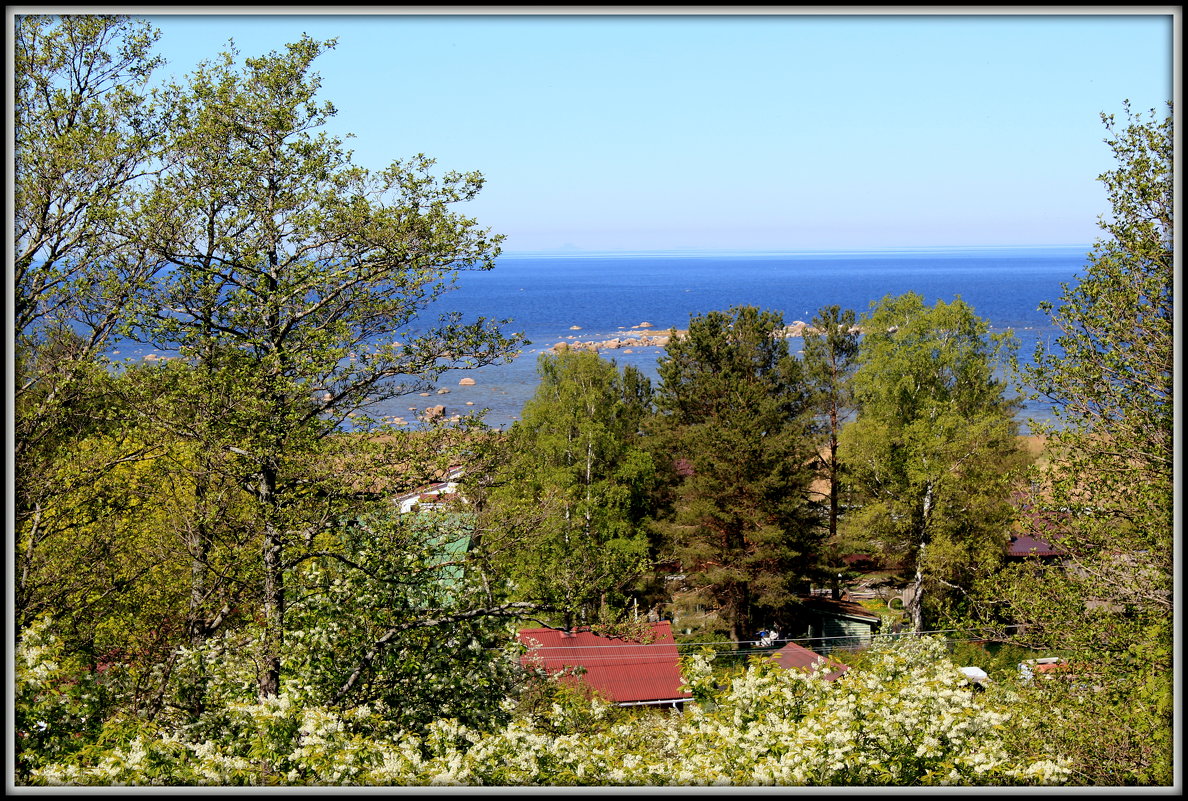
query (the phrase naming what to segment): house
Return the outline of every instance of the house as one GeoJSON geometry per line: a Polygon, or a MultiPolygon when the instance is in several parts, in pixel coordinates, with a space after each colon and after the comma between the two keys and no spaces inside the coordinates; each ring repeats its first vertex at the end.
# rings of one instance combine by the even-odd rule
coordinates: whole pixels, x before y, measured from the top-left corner
{"type": "Polygon", "coordinates": [[[602,636],[587,630],[563,631],[550,628],[523,629],[518,632],[518,639],[529,649],[520,660],[527,667],[539,667],[552,674],[568,669],[576,669],[578,674],[567,680],[583,682],[619,706],[676,706],[691,699],[691,692],[683,691],[677,649],[669,621],[651,623],[652,643],[637,642],[602,636]]]}
{"type": "Polygon", "coordinates": [[[1030,682],[1037,675],[1046,678],[1069,673],[1071,668],[1067,660],[1059,657],[1043,657],[1023,661],[1018,664],[1018,670],[1021,681],[1030,682]]]}
{"type": "Polygon", "coordinates": [[[827,680],[835,680],[848,670],[849,666],[834,659],[825,657],[809,649],[790,642],[782,648],[771,654],[769,658],[779,667],[787,669],[796,669],[811,673],[818,662],[824,662],[822,676],[827,680]],[[823,671],[828,668],[828,672],[823,671]]]}
{"type": "MultiPolygon", "coordinates": [[[[444,475],[441,480],[419,488],[395,497],[392,502],[398,506],[401,513],[406,513],[418,509],[423,510],[437,508],[459,498],[458,491],[458,482],[464,472],[464,468],[456,466],[450,468],[444,475]]],[[[460,499],[465,502],[464,498],[460,499]]]]}
{"type": "Polygon", "coordinates": [[[850,648],[868,646],[881,626],[882,620],[878,615],[855,602],[808,595],[799,597],[799,621],[806,631],[805,637],[812,642],[817,652],[826,654],[839,648],[850,648]]]}

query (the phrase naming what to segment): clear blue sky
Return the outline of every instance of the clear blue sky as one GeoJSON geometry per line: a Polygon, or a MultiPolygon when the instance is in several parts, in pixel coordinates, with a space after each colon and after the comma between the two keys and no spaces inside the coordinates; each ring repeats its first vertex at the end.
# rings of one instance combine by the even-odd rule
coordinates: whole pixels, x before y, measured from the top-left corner
{"type": "Polygon", "coordinates": [[[239,16],[218,9],[211,15],[144,14],[163,31],[158,51],[169,60],[164,73],[181,76],[234,39],[243,55],[260,55],[308,33],[317,38],[338,37],[338,46],[315,63],[323,78],[322,97],[338,107],[333,133],[354,133],[355,162],[372,169],[423,151],[444,169],[479,170],[488,178],[484,194],[465,211],[507,237],[506,252],[575,248],[590,251],[697,249],[780,250],[904,247],[1089,244],[1098,234],[1096,218],[1108,209],[1097,175],[1112,165],[1099,112],[1121,114],[1124,98],[1136,109],[1161,109],[1173,96],[1173,7],[1159,15],[859,16],[767,15],[491,15],[325,14],[239,16]]]}

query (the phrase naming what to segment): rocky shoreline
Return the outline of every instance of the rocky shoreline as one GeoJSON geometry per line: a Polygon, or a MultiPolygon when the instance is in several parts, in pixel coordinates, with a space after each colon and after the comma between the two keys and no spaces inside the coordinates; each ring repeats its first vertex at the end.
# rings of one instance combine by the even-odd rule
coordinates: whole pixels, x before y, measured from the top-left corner
{"type": "MultiPolygon", "coordinates": [[[[544,350],[558,352],[571,349],[596,351],[624,349],[628,352],[635,348],[658,347],[665,347],[672,341],[686,336],[688,332],[684,329],[670,329],[665,333],[648,333],[654,326],[650,323],[644,322],[626,330],[634,333],[626,333],[622,336],[603,340],[561,340],[544,350]]],[[[819,333],[815,328],[799,320],[784,327],[780,334],[786,338],[803,336],[806,332],[819,333]]],[[[570,330],[581,330],[576,325],[570,330]]]]}

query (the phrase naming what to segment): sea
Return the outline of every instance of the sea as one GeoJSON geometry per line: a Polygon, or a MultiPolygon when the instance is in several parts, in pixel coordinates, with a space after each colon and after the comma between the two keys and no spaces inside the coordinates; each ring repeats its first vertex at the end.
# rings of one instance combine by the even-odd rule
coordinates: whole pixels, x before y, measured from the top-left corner
{"type": "MultiPolygon", "coordinates": [[[[381,413],[409,415],[440,403],[450,415],[485,407],[487,424],[503,428],[515,421],[538,385],[537,360],[559,342],[601,341],[635,334],[688,328],[691,317],[746,304],[782,313],[785,323],[810,322],[820,309],[834,304],[862,315],[882,298],[915,291],[929,304],[961,298],[997,333],[1010,329],[1019,340],[1019,359],[1028,365],[1039,341],[1052,348],[1059,332],[1039,306],[1045,301],[1058,305],[1065,284],[1074,284],[1085,265],[1089,246],[1034,248],[980,248],[781,253],[670,253],[513,255],[501,257],[492,271],[462,274],[458,288],[439,303],[442,310],[461,312],[465,320],[480,315],[513,321],[504,330],[522,332],[531,342],[512,363],[446,373],[439,384],[448,394],[403,399],[381,413]],[[466,375],[476,380],[473,386],[458,385],[466,375]]],[[[662,347],[602,350],[602,357],[637,368],[656,382],[662,347]]],[[[1044,403],[1027,401],[1018,415],[1025,431],[1030,430],[1029,420],[1052,422],[1052,409],[1044,403]]],[[[803,346],[795,336],[788,341],[794,353],[803,346]]],[[[1020,388],[1011,383],[1011,393],[1020,395],[1020,388]]]]}
{"type": "MultiPolygon", "coordinates": [[[[1085,266],[1089,246],[1052,247],[944,248],[853,251],[699,253],[695,252],[510,254],[501,256],[492,270],[461,273],[456,286],[425,313],[426,322],[447,312],[460,312],[464,321],[481,316],[507,321],[504,331],[521,333],[530,341],[510,363],[445,372],[433,392],[397,397],[372,408],[371,414],[413,425],[426,408],[442,404],[447,417],[482,412],[485,424],[505,429],[514,423],[538,386],[537,361],[559,342],[600,341],[636,334],[688,328],[691,317],[746,304],[782,313],[785,323],[810,322],[820,309],[834,304],[862,315],[882,298],[915,291],[929,304],[961,298],[997,333],[1010,329],[1018,339],[1020,361],[1029,363],[1039,341],[1052,348],[1059,333],[1039,304],[1048,301],[1058,306],[1064,284],[1075,284],[1085,266]],[[462,378],[474,379],[473,385],[459,384],[462,378]]],[[[602,350],[602,357],[636,367],[655,382],[663,347],[602,350]]],[[[1051,407],[1040,401],[1027,401],[1018,414],[1024,432],[1036,421],[1053,422],[1051,407]]],[[[803,346],[795,336],[788,341],[794,353],[803,346]]],[[[128,356],[137,357],[136,346],[126,345],[128,356]]],[[[1010,393],[1019,394],[1021,389],[1012,383],[1010,393]]]]}

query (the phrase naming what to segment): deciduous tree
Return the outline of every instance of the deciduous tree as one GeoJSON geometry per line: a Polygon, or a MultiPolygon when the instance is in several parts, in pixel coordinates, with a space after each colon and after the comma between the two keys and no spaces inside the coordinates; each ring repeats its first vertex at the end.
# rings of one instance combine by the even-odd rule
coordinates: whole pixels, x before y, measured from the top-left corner
{"type": "Polygon", "coordinates": [[[979,565],[994,565],[1004,556],[1013,510],[1011,495],[1025,461],[1014,416],[1018,404],[1005,395],[1005,382],[995,374],[1012,341],[1008,335],[989,335],[988,325],[961,299],[928,307],[916,293],[882,299],[862,320],[863,335],[854,382],[859,411],[857,419],[843,430],[840,441],[847,474],[860,508],[848,520],[850,531],[878,544],[904,566],[912,588],[908,611],[915,631],[925,630],[926,597],[934,614],[943,611],[946,596],[961,598],[969,591],[979,565]]]}
{"type": "Polygon", "coordinates": [[[128,322],[131,302],[145,289],[159,265],[126,237],[134,188],[154,165],[161,146],[163,121],[147,99],[145,85],[160,60],[150,52],[158,34],[149,24],[118,15],[19,15],[14,26],[13,280],[14,370],[13,398],[14,516],[17,535],[16,614],[21,627],[44,599],[45,576],[35,575],[43,542],[63,536],[70,541],[70,515],[60,507],[66,497],[79,504],[88,487],[104,482],[104,475],[153,450],[150,443],[115,432],[111,385],[105,355],[114,334],[128,322]],[[121,437],[129,449],[87,447],[82,442],[92,435],[121,437]]]}
{"type": "Polygon", "coordinates": [[[1171,611],[1174,420],[1174,269],[1173,122],[1170,113],[1164,118],[1133,116],[1127,106],[1128,124],[1119,130],[1112,116],[1103,115],[1117,167],[1099,176],[1108,193],[1113,213],[1100,224],[1107,235],[1097,242],[1076,285],[1065,285],[1059,306],[1046,302],[1043,306],[1061,332],[1052,349],[1040,342],[1032,365],[1019,369],[1022,380],[1052,405],[1057,423],[1036,425],[1037,432],[1048,435],[1051,457],[1039,475],[1034,500],[1044,515],[1045,534],[1059,539],[1061,548],[1076,555],[1101,584],[1108,585],[1116,601],[1166,613],[1171,611]]]}
{"type": "Polygon", "coordinates": [[[641,445],[641,421],[650,408],[650,382],[631,366],[622,369],[591,351],[570,350],[541,356],[537,367],[542,381],[517,422],[509,430],[499,463],[488,483],[483,506],[483,546],[502,581],[509,585],[509,598],[539,601],[556,609],[564,626],[604,622],[625,607],[629,590],[651,561],[645,524],[655,472],[651,456],[641,445]]]}
{"type": "Polygon", "coordinates": [[[197,410],[211,426],[158,416],[154,424],[169,425],[176,434],[204,437],[203,447],[219,448],[255,501],[261,564],[260,609],[266,624],[260,652],[260,693],[273,696],[279,688],[286,602],[285,575],[302,553],[339,513],[307,479],[327,438],[351,415],[387,398],[426,388],[446,369],[484,364],[505,358],[516,344],[485,318],[464,324],[454,316],[434,324],[421,318],[428,305],[451,287],[461,271],[492,268],[500,239],[450,208],[475,196],[484,182],[478,173],[433,175],[433,161],[420,155],[375,173],[353,165],[340,140],[318,130],[334,113],[333,106],[316,99],[320,81],[311,70],[314,59],[334,43],[303,38],[282,50],[238,64],[234,51],[199,66],[184,84],[165,91],[174,132],[166,167],[140,202],[141,244],[168,267],[167,279],[139,322],[142,339],[181,353],[201,370],[219,370],[213,377],[235,401],[219,419],[197,410]]]}
{"type": "Polygon", "coordinates": [[[1035,741],[1070,758],[1079,780],[1087,784],[1170,785],[1173,779],[1173,665],[1175,456],[1174,387],[1174,131],[1172,114],[1133,114],[1127,104],[1125,123],[1102,114],[1116,166],[1098,177],[1107,190],[1111,212],[1076,284],[1065,284],[1060,300],[1043,306],[1061,332],[1052,347],[1038,345],[1032,365],[1016,367],[1022,383],[1051,404],[1057,421],[1032,427],[1048,437],[1045,459],[1037,464],[1028,498],[1030,533],[1054,544],[1065,556],[1058,561],[1025,563],[986,579],[979,591],[981,619],[998,638],[1069,655],[1092,690],[1071,694],[1042,685],[1035,689],[1035,703],[1058,710],[1067,724],[1034,732],[1035,741]]]}

